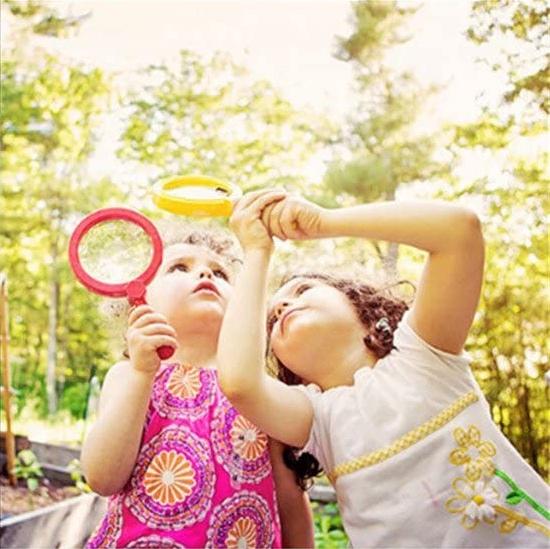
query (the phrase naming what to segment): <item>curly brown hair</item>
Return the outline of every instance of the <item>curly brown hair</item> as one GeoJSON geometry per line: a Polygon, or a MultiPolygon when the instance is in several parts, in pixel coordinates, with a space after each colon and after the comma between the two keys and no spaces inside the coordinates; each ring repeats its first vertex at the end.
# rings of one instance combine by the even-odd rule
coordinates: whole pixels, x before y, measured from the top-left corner
{"type": "MultiPolygon", "coordinates": [[[[364,338],[364,343],[367,349],[379,359],[384,358],[394,349],[393,335],[398,325],[409,306],[405,299],[395,296],[392,291],[396,287],[407,283],[414,287],[411,283],[405,280],[377,288],[371,285],[349,278],[337,277],[321,273],[310,273],[296,274],[286,278],[280,285],[281,286],[296,278],[302,278],[318,280],[342,292],[349,300],[353,306],[359,319],[367,329],[367,334],[364,338]]],[[[312,455],[293,447],[287,446],[283,454],[286,465],[293,470],[298,484],[304,490],[308,489],[314,477],[322,473],[322,469],[317,459],[312,455]]],[[[296,385],[303,384],[304,380],[285,366],[273,353],[270,346],[268,346],[271,362],[275,364],[275,376],[287,385],[296,385]]],[[[269,338],[275,322],[275,317],[271,316],[267,322],[267,331],[269,338]]]]}

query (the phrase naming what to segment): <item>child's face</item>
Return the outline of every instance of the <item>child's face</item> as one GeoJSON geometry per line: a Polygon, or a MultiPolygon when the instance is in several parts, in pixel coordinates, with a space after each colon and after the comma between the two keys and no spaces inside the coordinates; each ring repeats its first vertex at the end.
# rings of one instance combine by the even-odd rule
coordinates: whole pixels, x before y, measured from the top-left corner
{"type": "Polygon", "coordinates": [[[319,280],[303,278],[294,278],[278,290],[271,301],[269,309],[270,318],[274,323],[272,328],[270,341],[274,353],[280,361],[296,374],[309,381],[315,381],[320,373],[316,369],[316,365],[322,357],[335,356],[333,351],[350,342],[364,346],[362,341],[366,331],[353,306],[345,294],[333,287],[319,280]]]}
{"type": "Polygon", "coordinates": [[[155,278],[147,288],[147,301],[154,309],[167,317],[169,323],[178,331],[189,332],[190,329],[219,331],[228,300],[233,290],[231,283],[232,274],[224,265],[223,259],[214,251],[202,246],[179,243],[168,246],[164,251],[163,262],[155,278]]]}

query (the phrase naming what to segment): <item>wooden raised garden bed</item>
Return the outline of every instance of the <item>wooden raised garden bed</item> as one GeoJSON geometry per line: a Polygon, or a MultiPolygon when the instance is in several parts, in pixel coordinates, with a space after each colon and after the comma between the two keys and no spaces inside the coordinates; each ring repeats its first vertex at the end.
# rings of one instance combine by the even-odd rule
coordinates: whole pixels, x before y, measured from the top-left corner
{"type": "MultiPolygon", "coordinates": [[[[82,547],[99,522],[106,509],[106,500],[94,494],[82,494],[75,488],[67,464],[79,454],[78,450],[59,446],[27,441],[23,438],[17,441],[17,450],[30,447],[37,457],[44,474],[37,489],[31,492],[21,480],[16,487],[10,487],[6,477],[0,477],[0,489],[2,493],[0,511],[0,547],[7,549],[12,548],[49,548],[70,549],[82,547]]],[[[0,453],[0,466],[4,468],[5,456],[0,453]]]]}

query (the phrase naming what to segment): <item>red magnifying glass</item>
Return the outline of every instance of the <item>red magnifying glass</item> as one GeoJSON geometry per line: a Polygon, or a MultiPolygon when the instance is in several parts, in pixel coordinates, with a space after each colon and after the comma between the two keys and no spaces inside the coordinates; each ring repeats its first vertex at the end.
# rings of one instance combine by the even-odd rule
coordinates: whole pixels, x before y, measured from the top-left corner
{"type": "MultiPolygon", "coordinates": [[[[117,207],[100,209],[87,216],[78,224],[71,237],[69,245],[69,258],[72,269],[78,280],[89,290],[97,294],[115,298],[126,297],[132,306],[146,304],[146,286],[154,277],[162,261],[163,253],[162,241],[156,228],[151,221],[141,214],[131,209],[117,207]]],[[[158,357],[163,360],[173,355],[175,348],[168,346],[162,346],[157,349],[158,357]]]]}

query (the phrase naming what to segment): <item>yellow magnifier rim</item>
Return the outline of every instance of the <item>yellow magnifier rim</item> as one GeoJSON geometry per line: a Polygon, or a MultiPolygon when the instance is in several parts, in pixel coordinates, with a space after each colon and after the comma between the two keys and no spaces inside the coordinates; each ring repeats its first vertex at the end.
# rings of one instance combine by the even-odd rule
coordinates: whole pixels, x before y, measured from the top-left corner
{"type": "Polygon", "coordinates": [[[175,214],[191,216],[231,216],[234,202],[243,195],[240,188],[233,184],[210,176],[193,174],[178,176],[163,180],[155,185],[153,189],[153,201],[157,207],[175,214]],[[191,196],[176,196],[177,191],[185,193],[185,186],[191,191],[201,190],[198,188],[219,190],[227,195],[218,197],[214,196],[210,197],[191,196]]]}

